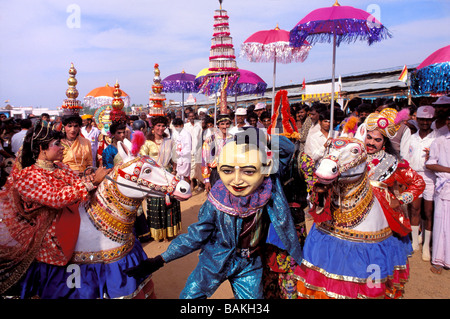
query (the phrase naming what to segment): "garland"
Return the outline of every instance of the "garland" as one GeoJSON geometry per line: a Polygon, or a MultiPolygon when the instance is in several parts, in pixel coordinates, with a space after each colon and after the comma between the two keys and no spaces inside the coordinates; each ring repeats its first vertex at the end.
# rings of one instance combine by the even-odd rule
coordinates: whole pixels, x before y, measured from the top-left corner
{"type": "Polygon", "coordinates": [[[277,121],[280,114],[280,104],[281,106],[281,117],[283,132],[279,134],[291,139],[300,139],[300,134],[298,133],[298,129],[294,120],[292,116],[289,111],[290,107],[289,101],[287,96],[288,94],[286,90],[280,90],[275,97],[274,106],[275,104],[274,114],[272,115],[271,124],[268,129],[268,133],[272,134],[274,133],[273,129],[277,126],[277,121]]]}

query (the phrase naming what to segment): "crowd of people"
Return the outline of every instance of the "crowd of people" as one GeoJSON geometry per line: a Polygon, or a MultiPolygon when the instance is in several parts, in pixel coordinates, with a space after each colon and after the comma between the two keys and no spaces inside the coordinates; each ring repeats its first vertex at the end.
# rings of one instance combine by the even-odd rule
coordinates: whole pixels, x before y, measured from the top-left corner
{"type": "MultiPolygon", "coordinates": [[[[450,96],[442,96],[434,101],[420,106],[404,105],[391,99],[380,99],[369,101],[356,98],[349,101],[343,106],[335,104],[333,123],[330,123],[331,104],[318,101],[310,104],[294,103],[290,104],[290,112],[300,136],[295,141],[295,154],[284,179],[284,191],[291,210],[299,239],[303,242],[306,236],[305,219],[309,217],[307,210],[317,203],[318,195],[313,192],[314,171],[326,153],[329,140],[340,136],[361,137],[358,131],[363,125],[366,129],[363,137],[368,155],[367,162],[371,180],[385,183],[393,195],[389,205],[395,209],[400,209],[410,219],[412,248],[415,252],[421,250],[422,260],[431,262],[431,271],[437,275],[450,266],[450,203],[450,163],[449,158],[450,96]],[[391,115],[390,110],[395,110],[395,132],[390,132],[382,122],[391,115]]],[[[90,190],[121,160],[117,147],[118,142],[132,141],[137,131],[142,132],[146,140],[138,153],[150,156],[160,166],[190,183],[194,192],[209,192],[220,178],[217,166],[218,154],[244,128],[253,127],[267,132],[271,122],[270,104],[258,103],[247,107],[229,108],[227,114],[214,115],[214,109],[186,107],[184,117],[180,111],[168,112],[166,116],[149,116],[146,112],[126,116],[112,124],[107,135],[103,135],[92,115],[78,115],[50,118],[49,114],[18,120],[3,118],[0,133],[0,186],[6,185],[15,160],[26,163],[27,159],[22,158],[29,132],[36,131],[36,123],[61,132],[58,145],[62,154],[49,154],[66,166],[58,166],[59,171],[67,166],[71,172],[70,178],[79,177],[81,182],[76,184],[77,200],[86,196],[82,183],[90,190]]],[[[179,201],[173,198],[152,197],[143,201],[135,226],[137,235],[142,242],[175,238],[181,231],[181,207],[179,201]]],[[[287,298],[293,297],[280,282],[288,285],[292,275],[288,271],[277,269],[271,283],[282,286],[277,296],[287,298]]],[[[46,143],[29,164],[47,156],[45,149],[54,150],[46,143]]],[[[286,260],[286,252],[274,251],[275,255],[286,260]]],[[[55,139],[49,135],[42,138],[49,143],[55,139]]]]}

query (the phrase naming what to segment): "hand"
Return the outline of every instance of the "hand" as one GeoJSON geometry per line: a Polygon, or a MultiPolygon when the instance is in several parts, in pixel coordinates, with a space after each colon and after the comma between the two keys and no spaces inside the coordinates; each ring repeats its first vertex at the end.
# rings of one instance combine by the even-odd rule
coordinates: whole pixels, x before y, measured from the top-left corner
{"type": "Polygon", "coordinates": [[[103,180],[108,173],[111,172],[112,168],[110,169],[108,169],[104,167],[99,167],[96,171],[94,175],[92,183],[96,186],[98,186],[103,180]]]}
{"type": "Polygon", "coordinates": [[[211,189],[211,183],[209,182],[205,182],[205,192],[207,192],[208,193],[211,189]]]}
{"type": "Polygon", "coordinates": [[[151,274],[159,269],[164,266],[164,261],[161,255],[159,255],[153,258],[149,258],[143,261],[138,265],[124,270],[125,274],[126,274],[130,277],[133,277],[137,279],[139,278],[143,278],[147,277],[151,274]]]}

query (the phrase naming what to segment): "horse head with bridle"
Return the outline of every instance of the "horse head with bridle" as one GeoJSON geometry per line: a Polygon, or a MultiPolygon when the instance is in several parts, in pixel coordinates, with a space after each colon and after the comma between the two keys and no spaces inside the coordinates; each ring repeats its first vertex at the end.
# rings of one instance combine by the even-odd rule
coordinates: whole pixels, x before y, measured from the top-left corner
{"type": "Polygon", "coordinates": [[[322,218],[321,221],[327,220],[335,226],[347,228],[375,231],[384,228],[388,226],[385,216],[377,199],[373,194],[367,172],[367,154],[364,143],[358,139],[354,138],[340,137],[341,138],[331,139],[327,142],[326,149],[326,153],[320,161],[315,173],[319,183],[323,184],[328,190],[329,194],[328,198],[329,209],[327,218],[322,218]]]}

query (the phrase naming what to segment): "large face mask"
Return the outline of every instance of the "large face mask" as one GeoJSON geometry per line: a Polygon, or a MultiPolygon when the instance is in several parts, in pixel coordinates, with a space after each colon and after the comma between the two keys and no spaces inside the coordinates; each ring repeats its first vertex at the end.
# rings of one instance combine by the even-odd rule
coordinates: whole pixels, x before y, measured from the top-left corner
{"type": "Polygon", "coordinates": [[[261,152],[255,148],[249,148],[248,145],[242,144],[237,145],[234,141],[226,144],[219,155],[218,172],[221,179],[226,188],[235,196],[242,197],[253,193],[262,183],[265,177],[269,176],[270,169],[270,165],[264,165],[261,161],[261,152]]]}

